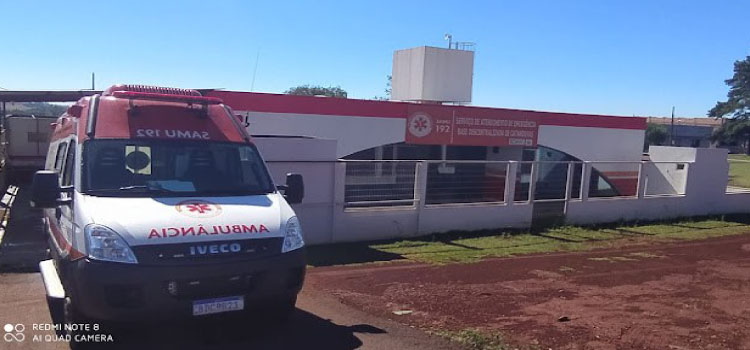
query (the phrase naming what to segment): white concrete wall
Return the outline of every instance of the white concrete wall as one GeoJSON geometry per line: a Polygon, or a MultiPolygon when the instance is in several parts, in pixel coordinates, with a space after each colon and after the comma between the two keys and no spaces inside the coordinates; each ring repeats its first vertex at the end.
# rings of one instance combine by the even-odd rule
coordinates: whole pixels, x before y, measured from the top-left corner
{"type": "Polygon", "coordinates": [[[303,138],[273,138],[257,137],[253,140],[264,158],[275,183],[279,185],[285,184],[286,173],[297,173],[303,175],[305,186],[305,195],[302,203],[292,205],[301,223],[305,240],[309,244],[318,244],[332,242],[333,198],[336,185],[334,174],[336,144],[336,140],[327,140],[303,138]]]}
{"type": "Polygon", "coordinates": [[[640,161],[641,157],[645,133],[644,130],[563,126],[539,125],[538,144],[559,150],[584,161],[640,161]]]}
{"type": "Polygon", "coordinates": [[[644,182],[646,190],[645,195],[659,195],[670,194],[668,195],[684,194],[688,170],[687,168],[689,165],[682,169],[678,169],[676,163],[645,163],[643,169],[645,180],[644,182]]]}
{"type": "Polygon", "coordinates": [[[470,51],[430,47],[422,47],[395,51],[393,56],[392,83],[392,91],[391,96],[392,100],[413,101],[471,102],[472,92],[474,52],[470,51]]]}
{"type": "MultiPolygon", "coordinates": [[[[424,205],[427,163],[418,164],[416,174],[416,200],[413,206],[370,208],[346,208],[344,201],[346,174],[346,162],[336,162],[336,141],[298,138],[256,138],[255,142],[267,160],[269,168],[276,182],[281,185],[287,172],[301,173],[305,177],[306,194],[303,203],[293,206],[300,218],[307,243],[314,244],[404,238],[457,230],[466,231],[509,228],[529,228],[532,221],[533,203],[497,203],[434,205],[424,205]]],[[[685,195],[671,195],[649,196],[642,185],[637,197],[570,199],[566,208],[566,223],[581,225],[622,221],[655,220],[713,214],[750,212],[750,193],[726,193],[728,166],[725,149],[703,149],[689,150],[666,147],[655,151],[655,158],[660,161],[673,160],[690,163],[686,168],[687,176],[678,181],[674,176],[661,174],[668,187],[685,186],[685,195]]],[[[647,162],[643,172],[653,172],[648,176],[655,179],[662,168],[655,166],[649,168],[647,162]]],[[[509,162],[510,174],[509,183],[515,183],[514,170],[518,163],[509,162]]],[[[507,195],[512,199],[514,187],[506,187],[507,195]]]]}
{"type": "Polygon", "coordinates": [[[509,228],[527,228],[531,226],[532,214],[532,205],[524,203],[511,205],[503,204],[475,204],[428,206],[421,211],[419,218],[419,235],[452,231],[470,231],[509,228]]]}
{"type": "MultiPolygon", "coordinates": [[[[678,189],[683,186],[685,195],[659,196],[648,196],[652,190],[640,195],[643,198],[600,198],[583,201],[569,201],[566,213],[566,222],[573,224],[591,224],[621,221],[654,220],[693,216],[750,212],[750,193],[726,193],[728,173],[727,150],[717,149],[670,147],[652,147],[650,153],[652,161],[667,161],[690,162],[684,170],[688,175],[675,175],[673,169],[674,164],[657,164],[648,171],[663,171],[660,186],[667,189],[678,189]]],[[[656,173],[651,173],[650,178],[658,178],[656,173]]]]}
{"type": "Polygon", "coordinates": [[[266,113],[260,112],[235,111],[237,115],[248,116],[250,125],[247,129],[253,135],[303,136],[324,139],[337,140],[336,151],[336,157],[340,158],[359,151],[383,145],[405,141],[406,125],[406,119],[398,118],[389,118],[350,116],[317,115],[311,114],[266,113]]]}

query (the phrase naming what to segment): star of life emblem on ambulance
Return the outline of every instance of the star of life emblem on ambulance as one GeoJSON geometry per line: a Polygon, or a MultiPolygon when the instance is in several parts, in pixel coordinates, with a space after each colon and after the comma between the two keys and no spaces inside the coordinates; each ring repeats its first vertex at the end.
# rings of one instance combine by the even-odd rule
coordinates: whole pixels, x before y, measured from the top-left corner
{"type": "Polygon", "coordinates": [[[174,208],[181,214],[192,217],[201,218],[205,218],[218,216],[222,211],[221,207],[217,204],[208,201],[202,200],[188,200],[177,203],[174,208]]]}
{"type": "Polygon", "coordinates": [[[416,113],[409,117],[408,121],[408,129],[409,133],[416,137],[420,138],[428,135],[431,133],[433,124],[431,117],[429,115],[422,113],[416,113]]]}

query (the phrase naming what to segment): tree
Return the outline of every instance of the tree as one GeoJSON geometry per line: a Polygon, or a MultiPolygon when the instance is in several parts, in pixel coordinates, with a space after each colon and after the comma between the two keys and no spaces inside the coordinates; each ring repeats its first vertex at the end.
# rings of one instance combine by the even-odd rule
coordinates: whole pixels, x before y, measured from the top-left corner
{"type": "Polygon", "coordinates": [[[714,131],[711,137],[712,141],[718,142],[719,144],[726,145],[736,145],[741,147],[746,154],[750,154],[750,120],[733,118],[724,120],[722,126],[714,131]]]}
{"type": "Polygon", "coordinates": [[[8,114],[31,114],[41,116],[59,116],[67,110],[68,106],[66,105],[55,104],[43,102],[25,102],[21,103],[12,104],[7,111],[8,114]]]}
{"type": "Polygon", "coordinates": [[[715,131],[712,137],[714,140],[726,143],[735,143],[741,145],[744,149],[746,154],[750,154],[750,55],[745,59],[734,62],[734,73],[732,78],[725,80],[725,83],[730,87],[726,101],[719,101],[708,113],[708,117],[719,118],[727,118],[720,128],[715,131]]]}
{"type": "Polygon", "coordinates": [[[652,123],[648,123],[647,128],[645,132],[645,141],[644,150],[650,145],[662,145],[666,141],[668,137],[668,133],[666,127],[662,125],[652,123]]]}
{"type": "Polygon", "coordinates": [[[387,83],[385,91],[386,94],[389,99],[391,98],[392,88],[392,77],[393,76],[389,75],[387,77],[387,83]]]}
{"type": "Polygon", "coordinates": [[[290,88],[283,93],[293,95],[316,96],[322,96],[342,98],[347,98],[348,93],[339,86],[331,87],[315,86],[306,84],[290,88]]]}
{"type": "Polygon", "coordinates": [[[392,85],[392,77],[391,75],[387,75],[387,80],[386,87],[384,90],[386,96],[376,96],[372,98],[375,100],[386,101],[391,99],[392,85]]]}

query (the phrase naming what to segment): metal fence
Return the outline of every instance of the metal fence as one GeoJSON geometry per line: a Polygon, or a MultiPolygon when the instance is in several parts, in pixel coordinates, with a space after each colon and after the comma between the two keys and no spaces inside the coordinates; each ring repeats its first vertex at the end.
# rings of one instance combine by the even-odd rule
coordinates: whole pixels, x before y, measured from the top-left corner
{"type": "Polygon", "coordinates": [[[346,161],[345,198],[345,206],[350,207],[395,206],[413,206],[416,200],[415,191],[417,161],[346,161]]]}
{"type": "Polygon", "coordinates": [[[505,202],[505,186],[508,168],[508,162],[427,162],[427,176],[425,204],[469,203],[490,202],[505,202]]]}
{"type": "Polygon", "coordinates": [[[629,198],[671,195],[685,195],[689,162],[589,162],[535,161],[514,162],[510,161],[348,161],[342,161],[346,164],[345,207],[369,207],[414,206],[421,200],[426,205],[463,204],[476,203],[507,203],[511,194],[514,202],[535,202],[577,200],[593,198],[629,198]],[[420,188],[425,188],[421,195],[420,188]]]}

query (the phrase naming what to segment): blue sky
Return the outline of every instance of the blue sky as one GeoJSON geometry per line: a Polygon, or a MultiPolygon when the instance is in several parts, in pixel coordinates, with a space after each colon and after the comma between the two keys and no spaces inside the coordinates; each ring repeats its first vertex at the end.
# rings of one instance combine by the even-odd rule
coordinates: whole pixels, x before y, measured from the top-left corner
{"type": "Polygon", "coordinates": [[[297,84],[341,85],[353,98],[371,98],[383,94],[394,50],[423,45],[446,46],[443,35],[450,32],[455,40],[476,42],[474,105],[556,111],[624,115],[667,115],[674,104],[679,116],[701,116],[728,92],[723,82],[732,75],[732,62],[750,55],[750,33],[747,29],[749,1],[425,1],[330,2],[172,1],[147,1],[53,2],[0,0],[0,41],[4,50],[0,54],[0,87],[7,89],[78,89],[90,87],[90,72],[97,72],[97,88],[117,83],[137,83],[184,87],[215,88],[250,91],[256,56],[260,52],[254,91],[279,92],[297,84]]]}

